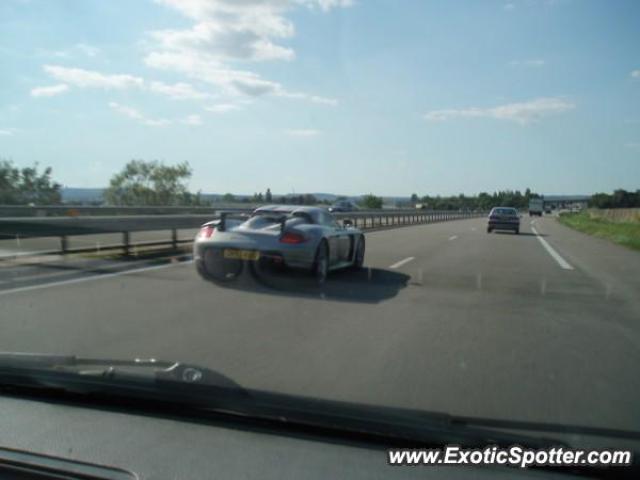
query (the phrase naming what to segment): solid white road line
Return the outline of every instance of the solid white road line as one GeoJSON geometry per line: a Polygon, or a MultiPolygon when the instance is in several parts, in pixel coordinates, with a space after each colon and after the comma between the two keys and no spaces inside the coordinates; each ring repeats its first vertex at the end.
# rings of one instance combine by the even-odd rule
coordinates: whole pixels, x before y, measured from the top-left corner
{"type": "Polygon", "coordinates": [[[459,237],[456,235],[454,235],[448,238],[450,239],[447,240],[451,240],[449,241],[457,239],[459,237]]]}
{"type": "Polygon", "coordinates": [[[557,252],[550,246],[546,240],[539,235],[536,229],[532,225],[531,229],[543,246],[553,259],[558,263],[560,267],[566,270],[573,270],[574,268],[557,252]]]}
{"type": "Polygon", "coordinates": [[[416,258],[414,257],[408,257],[404,259],[391,265],[389,268],[392,269],[396,269],[410,262],[416,258]]]}
{"type": "Polygon", "coordinates": [[[52,287],[61,286],[85,282],[110,278],[136,273],[148,271],[158,270],[175,266],[188,264],[193,262],[193,260],[189,260],[183,262],[171,263],[140,268],[119,272],[84,277],[36,285],[14,288],[15,289],[0,290],[0,296],[14,293],[18,293],[47,288],[52,287]]]}

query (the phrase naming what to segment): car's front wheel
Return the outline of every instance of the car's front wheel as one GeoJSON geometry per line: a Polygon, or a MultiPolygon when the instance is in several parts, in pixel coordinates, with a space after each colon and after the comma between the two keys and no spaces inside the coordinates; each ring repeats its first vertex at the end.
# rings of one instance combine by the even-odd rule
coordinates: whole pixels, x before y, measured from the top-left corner
{"type": "Polygon", "coordinates": [[[492,232],[492,228],[491,227],[487,227],[487,233],[491,233],[492,232]]]}
{"type": "Polygon", "coordinates": [[[316,251],[312,272],[316,281],[317,285],[323,285],[326,281],[328,275],[329,267],[329,250],[326,241],[322,240],[316,251]]]}

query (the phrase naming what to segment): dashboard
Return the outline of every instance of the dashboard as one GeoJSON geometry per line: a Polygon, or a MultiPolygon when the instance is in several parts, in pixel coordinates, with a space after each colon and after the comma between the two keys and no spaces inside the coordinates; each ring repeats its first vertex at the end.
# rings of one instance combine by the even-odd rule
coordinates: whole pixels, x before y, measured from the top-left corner
{"type": "Polygon", "coordinates": [[[0,478],[73,479],[205,479],[212,478],[255,479],[400,478],[440,479],[445,478],[570,478],[566,475],[555,475],[540,471],[482,467],[404,467],[387,465],[385,448],[360,445],[352,441],[329,441],[302,434],[281,433],[267,428],[229,422],[198,421],[177,416],[125,411],[121,408],[85,406],[63,402],[44,401],[12,396],[0,396],[0,478]]]}

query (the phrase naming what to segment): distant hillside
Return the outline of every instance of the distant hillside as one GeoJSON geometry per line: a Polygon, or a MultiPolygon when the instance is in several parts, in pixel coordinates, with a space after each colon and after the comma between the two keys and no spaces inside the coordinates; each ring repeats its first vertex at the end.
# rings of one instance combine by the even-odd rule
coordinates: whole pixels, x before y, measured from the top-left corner
{"type": "MultiPolygon", "coordinates": [[[[73,204],[98,204],[104,201],[104,188],[85,188],[63,187],[61,190],[62,199],[64,203],[73,204]]],[[[358,195],[352,196],[318,192],[310,194],[320,201],[335,202],[339,197],[343,197],[355,202],[359,201],[363,195],[358,195]]],[[[391,204],[408,202],[410,197],[383,197],[385,204],[391,204]]],[[[223,194],[217,193],[201,193],[203,199],[215,202],[222,200],[223,194]]],[[[239,200],[245,198],[251,198],[253,195],[241,194],[234,194],[234,197],[239,200]]],[[[284,196],[290,196],[294,194],[282,194],[274,193],[273,198],[280,198],[284,196]]],[[[305,193],[301,192],[294,195],[305,195],[305,193]]]]}

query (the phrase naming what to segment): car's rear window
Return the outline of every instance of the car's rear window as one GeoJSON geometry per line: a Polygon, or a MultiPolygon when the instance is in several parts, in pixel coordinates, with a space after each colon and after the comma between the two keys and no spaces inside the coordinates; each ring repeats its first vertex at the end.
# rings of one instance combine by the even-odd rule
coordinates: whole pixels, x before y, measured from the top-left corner
{"type": "Polygon", "coordinates": [[[515,216],[517,215],[517,211],[515,209],[511,208],[494,208],[491,213],[492,214],[498,215],[515,216]]]}

